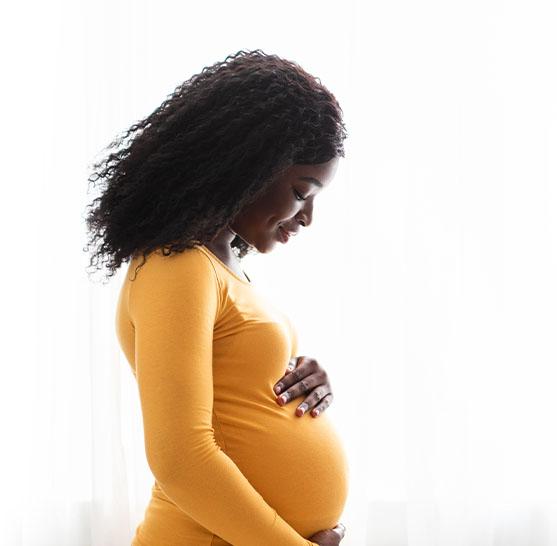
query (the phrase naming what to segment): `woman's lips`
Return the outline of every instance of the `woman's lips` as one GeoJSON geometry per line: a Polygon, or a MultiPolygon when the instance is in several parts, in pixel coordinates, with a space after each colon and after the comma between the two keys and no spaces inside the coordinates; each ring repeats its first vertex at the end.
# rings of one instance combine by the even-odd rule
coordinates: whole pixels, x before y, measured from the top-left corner
{"type": "Polygon", "coordinates": [[[278,230],[279,234],[279,238],[280,242],[287,243],[290,237],[286,231],[280,226],[279,226],[278,230]]]}

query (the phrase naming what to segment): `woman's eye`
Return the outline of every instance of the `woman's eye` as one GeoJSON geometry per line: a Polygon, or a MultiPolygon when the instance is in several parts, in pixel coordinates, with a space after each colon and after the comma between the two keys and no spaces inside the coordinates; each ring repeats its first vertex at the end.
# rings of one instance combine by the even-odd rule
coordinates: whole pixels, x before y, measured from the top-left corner
{"type": "Polygon", "coordinates": [[[295,195],[297,200],[301,200],[304,201],[305,199],[297,190],[293,189],[293,191],[295,195]]]}

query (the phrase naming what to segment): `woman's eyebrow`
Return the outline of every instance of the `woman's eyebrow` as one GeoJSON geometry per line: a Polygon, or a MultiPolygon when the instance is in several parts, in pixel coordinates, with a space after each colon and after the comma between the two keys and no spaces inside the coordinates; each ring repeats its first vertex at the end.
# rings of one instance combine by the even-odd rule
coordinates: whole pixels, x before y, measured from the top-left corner
{"type": "Polygon", "coordinates": [[[320,187],[322,187],[322,183],[317,179],[313,177],[309,176],[300,176],[299,179],[302,180],[308,181],[319,186],[320,187]]]}

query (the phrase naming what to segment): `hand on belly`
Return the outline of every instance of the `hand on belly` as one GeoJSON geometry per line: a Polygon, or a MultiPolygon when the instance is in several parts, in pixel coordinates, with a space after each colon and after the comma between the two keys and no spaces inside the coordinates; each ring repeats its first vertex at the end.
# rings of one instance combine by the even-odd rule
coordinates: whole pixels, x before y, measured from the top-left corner
{"type": "Polygon", "coordinates": [[[302,395],[307,394],[306,398],[296,409],[295,414],[300,417],[310,409],[310,415],[316,417],[330,405],[333,399],[332,389],[326,372],[314,358],[302,356],[291,358],[285,373],[272,388],[277,396],[276,400],[279,405],[284,405],[302,395]]]}

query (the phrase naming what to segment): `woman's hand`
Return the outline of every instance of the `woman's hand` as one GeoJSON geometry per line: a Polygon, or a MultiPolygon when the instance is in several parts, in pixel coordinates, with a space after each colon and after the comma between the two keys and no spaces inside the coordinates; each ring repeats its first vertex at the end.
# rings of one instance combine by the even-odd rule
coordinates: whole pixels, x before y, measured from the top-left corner
{"type": "Polygon", "coordinates": [[[302,356],[298,356],[291,359],[285,374],[275,385],[273,389],[277,397],[277,403],[281,406],[309,391],[309,394],[297,408],[295,414],[300,417],[306,412],[311,409],[311,416],[316,417],[326,409],[331,404],[333,397],[329,380],[325,371],[316,360],[310,357],[302,356]],[[287,398],[283,399],[286,394],[287,398]]]}
{"type": "Polygon", "coordinates": [[[341,522],[334,528],[321,531],[318,532],[307,538],[309,540],[316,543],[320,546],[338,546],[341,540],[344,538],[346,530],[345,526],[341,522]]]}

